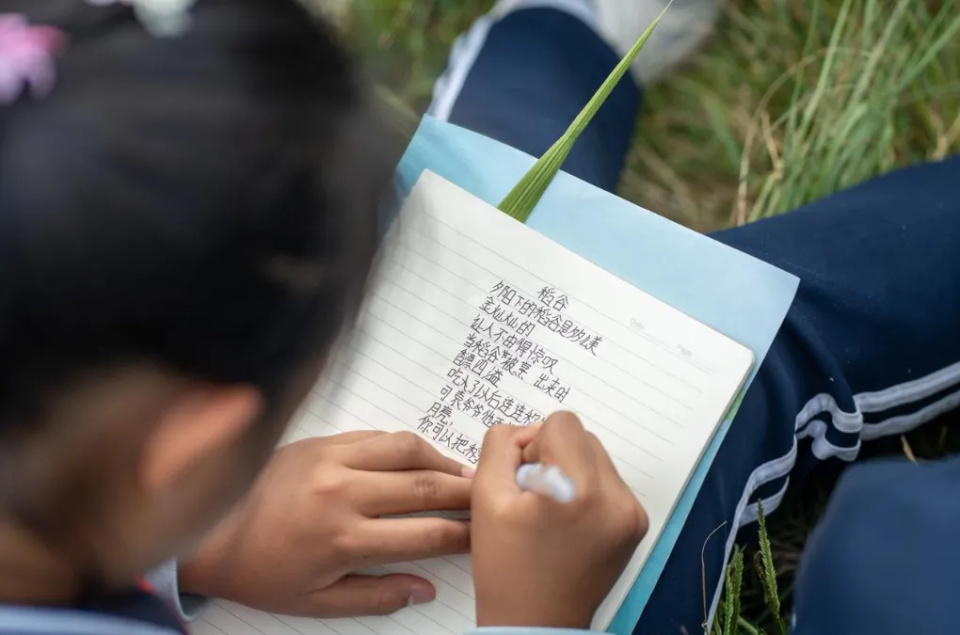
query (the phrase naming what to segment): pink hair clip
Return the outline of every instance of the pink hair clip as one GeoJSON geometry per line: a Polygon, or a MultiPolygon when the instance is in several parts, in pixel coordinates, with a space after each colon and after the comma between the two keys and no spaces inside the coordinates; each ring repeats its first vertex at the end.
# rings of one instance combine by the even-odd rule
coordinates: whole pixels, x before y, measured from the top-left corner
{"type": "Polygon", "coordinates": [[[0,104],[12,103],[19,98],[26,87],[35,98],[42,98],[52,91],[55,81],[55,67],[53,58],[63,45],[65,39],[61,31],[53,27],[45,26],[31,26],[23,15],[15,14],[0,14],[0,104]]]}

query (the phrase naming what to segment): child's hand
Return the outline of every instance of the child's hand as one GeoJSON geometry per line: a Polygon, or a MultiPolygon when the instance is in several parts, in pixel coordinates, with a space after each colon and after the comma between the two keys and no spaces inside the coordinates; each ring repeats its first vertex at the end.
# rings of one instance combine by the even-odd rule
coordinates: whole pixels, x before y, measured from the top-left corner
{"type": "Polygon", "coordinates": [[[617,473],[607,453],[593,435],[585,431],[577,417],[568,413],[553,414],[540,428],[494,427],[486,436],[472,495],[472,551],[479,626],[537,626],[588,628],[597,609],[646,532],[649,520],[639,502],[617,473]],[[520,464],[538,462],[559,467],[576,483],[576,500],[562,505],[538,494],[520,491],[515,478],[520,464]]]}
{"type": "Polygon", "coordinates": [[[277,452],[245,502],[208,537],[194,559],[180,563],[181,591],[231,600],[263,610],[287,614],[332,617],[387,614],[414,603],[433,600],[436,590],[425,580],[409,575],[367,576],[351,575],[357,570],[384,564],[466,552],[469,548],[469,529],[466,523],[438,518],[405,518],[383,519],[378,516],[469,508],[471,481],[461,476],[462,467],[413,434],[388,434],[370,431],[295,442],[277,452]]]}

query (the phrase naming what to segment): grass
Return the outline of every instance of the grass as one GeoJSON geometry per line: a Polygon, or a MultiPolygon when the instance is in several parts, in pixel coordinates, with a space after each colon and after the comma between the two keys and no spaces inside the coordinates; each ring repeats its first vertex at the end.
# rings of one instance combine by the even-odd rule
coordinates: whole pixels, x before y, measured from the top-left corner
{"type": "Polygon", "coordinates": [[[741,0],[730,5],[711,45],[689,65],[689,69],[647,93],[646,115],[621,186],[621,195],[696,229],[708,231],[785,211],[898,166],[941,157],[960,150],[960,39],[956,35],[960,3],[889,0],[741,0]]]}
{"type": "MultiPolygon", "coordinates": [[[[694,229],[709,231],[780,212],[892,168],[960,151],[960,37],[957,33],[958,0],[850,0],[734,0],[729,2],[714,38],[684,69],[646,91],[644,112],[619,192],[624,197],[694,229]]],[[[400,125],[409,131],[429,101],[434,78],[442,71],[452,41],[493,3],[489,0],[377,0],[358,3],[344,20],[351,41],[369,63],[370,72],[381,84],[400,125]]]]}
{"type": "MultiPolygon", "coordinates": [[[[682,69],[646,90],[644,112],[620,187],[619,195],[699,231],[710,231],[781,213],[895,168],[960,152],[960,0],[729,0],[712,41],[682,69]]],[[[453,39],[489,8],[493,0],[374,0],[357,3],[342,15],[343,28],[366,61],[400,129],[411,132],[429,100],[434,79],[442,70],[453,39]]],[[[777,514],[761,525],[757,542],[737,552],[726,575],[725,592],[710,635],[781,633],[791,609],[792,578],[806,537],[821,513],[839,469],[828,464],[800,490],[787,497],[777,514]]],[[[873,445],[865,453],[900,453],[921,460],[960,450],[960,428],[931,423],[907,437],[873,445]]]]}

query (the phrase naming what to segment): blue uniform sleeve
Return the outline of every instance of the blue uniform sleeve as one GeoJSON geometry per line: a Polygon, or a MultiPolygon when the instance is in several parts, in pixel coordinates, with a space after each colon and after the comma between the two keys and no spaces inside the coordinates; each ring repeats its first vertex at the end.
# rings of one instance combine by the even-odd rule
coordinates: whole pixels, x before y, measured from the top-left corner
{"type": "Polygon", "coordinates": [[[169,561],[148,574],[146,578],[154,588],[158,596],[165,600],[168,606],[176,612],[183,621],[187,622],[195,620],[203,611],[207,603],[207,599],[197,596],[180,593],[178,584],[177,561],[169,561]]]}
{"type": "Polygon", "coordinates": [[[811,537],[797,575],[795,593],[795,635],[827,635],[857,633],[888,635],[908,633],[960,633],[960,613],[957,609],[957,592],[960,582],[960,458],[945,461],[915,464],[904,461],[880,461],[850,468],[837,487],[820,524],[811,537]]]}

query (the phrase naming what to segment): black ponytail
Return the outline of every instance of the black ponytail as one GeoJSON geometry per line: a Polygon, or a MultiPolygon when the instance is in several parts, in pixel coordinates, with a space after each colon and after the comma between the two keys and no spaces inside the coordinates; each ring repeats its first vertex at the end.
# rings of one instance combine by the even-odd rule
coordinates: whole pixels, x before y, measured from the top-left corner
{"type": "Polygon", "coordinates": [[[80,0],[0,0],[1,12],[23,12],[32,23],[56,26],[66,33],[66,46],[56,59],[57,85],[43,100],[25,96],[0,108],[0,429],[12,421],[29,421],[50,391],[91,369],[129,361],[147,361],[204,379],[254,383],[272,395],[302,359],[326,352],[357,305],[376,245],[378,206],[389,185],[390,157],[384,150],[384,135],[369,110],[350,61],[323,28],[292,0],[199,0],[192,9],[189,30],[177,38],[155,38],[145,30],[128,6],[92,7],[80,0]]]}

